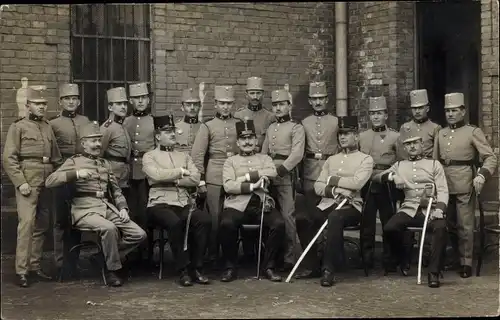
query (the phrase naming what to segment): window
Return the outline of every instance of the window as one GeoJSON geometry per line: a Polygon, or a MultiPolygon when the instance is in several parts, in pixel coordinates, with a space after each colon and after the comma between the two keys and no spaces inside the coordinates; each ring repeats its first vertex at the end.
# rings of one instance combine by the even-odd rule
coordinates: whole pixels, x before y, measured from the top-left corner
{"type": "Polygon", "coordinates": [[[71,6],[71,56],[72,82],[79,84],[82,103],[82,113],[92,120],[96,120],[102,123],[108,116],[106,91],[113,87],[124,86],[128,89],[129,83],[144,82],[150,83],[151,72],[150,49],[150,16],[149,5],[135,4],[80,4],[71,6]]]}

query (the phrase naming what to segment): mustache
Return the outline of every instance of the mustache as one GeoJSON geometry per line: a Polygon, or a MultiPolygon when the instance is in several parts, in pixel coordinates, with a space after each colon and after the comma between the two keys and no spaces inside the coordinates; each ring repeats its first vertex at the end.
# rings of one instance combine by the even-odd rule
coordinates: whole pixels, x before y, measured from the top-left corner
{"type": "Polygon", "coordinates": [[[254,145],[251,143],[246,143],[242,145],[244,146],[242,147],[249,147],[254,145]]]}

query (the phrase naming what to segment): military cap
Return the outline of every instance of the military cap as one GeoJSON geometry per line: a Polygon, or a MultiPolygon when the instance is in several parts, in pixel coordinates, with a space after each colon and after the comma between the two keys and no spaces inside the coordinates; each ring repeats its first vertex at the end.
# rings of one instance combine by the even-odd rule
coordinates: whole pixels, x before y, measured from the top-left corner
{"type": "Polygon", "coordinates": [[[462,93],[450,93],[445,95],[445,103],[444,108],[447,109],[456,108],[465,106],[464,98],[464,94],[462,93]]]}
{"type": "Polygon", "coordinates": [[[244,119],[243,121],[240,121],[236,123],[236,127],[237,135],[238,138],[249,136],[255,136],[256,134],[255,128],[253,120],[244,119]]]}
{"type": "Polygon", "coordinates": [[[215,86],[214,95],[216,100],[218,101],[231,102],[235,101],[234,94],[234,90],[232,86],[215,86]]]}
{"type": "Polygon", "coordinates": [[[62,84],[59,88],[59,96],[60,98],[68,96],[79,96],[79,88],[77,84],[69,83],[65,83],[67,84],[62,84]]]}
{"type": "Polygon", "coordinates": [[[421,89],[419,90],[412,90],[410,93],[410,107],[414,108],[419,107],[425,106],[429,104],[428,96],[427,91],[426,89],[421,89]]]}
{"type": "Polygon", "coordinates": [[[358,131],[358,117],[356,116],[344,116],[338,118],[339,124],[339,132],[345,132],[358,131]]]}
{"type": "Polygon", "coordinates": [[[171,114],[169,115],[161,116],[157,116],[153,118],[154,122],[154,128],[157,130],[166,131],[170,131],[175,130],[175,124],[173,116],[171,114]]]}
{"type": "Polygon", "coordinates": [[[379,96],[381,97],[370,97],[369,100],[369,110],[367,111],[378,111],[387,110],[387,106],[386,99],[384,96],[379,96]]]}
{"type": "Polygon", "coordinates": [[[97,121],[91,121],[82,128],[80,132],[80,139],[87,138],[100,137],[104,136],[103,135],[100,130],[99,125],[97,121]]]}
{"type": "Polygon", "coordinates": [[[259,77],[251,77],[247,79],[246,91],[247,90],[264,90],[263,79],[259,77]]]}
{"type": "Polygon", "coordinates": [[[316,97],[324,97],[328,96],[328,95],[325,82],[311,82],[309,88],[309,97],[313,98],[316,97]]]}
{"type": "Polygon", "coordinates": [[[286,101],[290,101],[290,98],[289,93],[287,90],[283,89],[280,89],[272,91],[271,96],[273,104],[275,102],[286,101]]]}
{"type": "Polygon", "coordinates": [[[126,102],[128,101],[126,91],[127,90],[123,87],[117,87],[115,88],[110,89],[107,91],[107,95],[108,103],[119,102],[126,102]]]}
{"type": "Polygon", "coordinates": [[[47,102],[46,95],[46,91],[44,87],[38,86],[29,86],[27,90],[27,101],[38,103],[39,102],[47,102]]]}
{"type": "Polygon", "coordinates": [[[402,140],[403,140],[403,144],[409,143],[415,141],[422,140],[422,137],[417,135],[416,136],[410,135],[406,136],[404,136],[402,140]]]}
{"type": "Polygon", "coordinates": [[[136,83],[138,84],[133,84],[129,85],[129,96],[132,97],[137,97],[147,95],[149,95],[148,86],[147,88],[147,83],[136,83]]]}
{"type": "Polygon", "coordinates": [[[182,93],[182,102],[200,102],[199,94],[198,93],[195,89],[191,88],[187,88],[189,89],[184,89],[182,93]]]}

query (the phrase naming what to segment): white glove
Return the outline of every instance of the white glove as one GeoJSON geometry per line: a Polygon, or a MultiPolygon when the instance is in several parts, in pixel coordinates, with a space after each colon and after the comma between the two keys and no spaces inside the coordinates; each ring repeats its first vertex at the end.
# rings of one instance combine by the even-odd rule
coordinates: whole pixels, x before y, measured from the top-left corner
{"type": "Polygon", "coordinates": [[[119,213],[119,215],[122,221],[123,222],[125,223],[130,221],[130,219],[128,214],[128,210],[126,209],[121,209],[119,213]]]}

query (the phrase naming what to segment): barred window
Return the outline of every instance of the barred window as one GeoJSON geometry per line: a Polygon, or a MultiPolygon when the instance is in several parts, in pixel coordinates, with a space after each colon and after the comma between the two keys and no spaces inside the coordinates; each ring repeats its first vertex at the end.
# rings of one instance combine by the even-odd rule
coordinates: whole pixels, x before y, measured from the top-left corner
{"type": "Polygon", "coordinates": [[[150,50],[151,46],[150,35],[150,10],[149,5],[137,4],[79,4],[71,6],[71,77],[73,82],[79,84],[82,103],[82,113],[92,120],[96,120],[102,123],[108,116],[107,100],[106,93],[108,89],[119,86],[124,86],[128,89],[129,83],[144,82],[150,84],[151,72],[150,50]]]}

